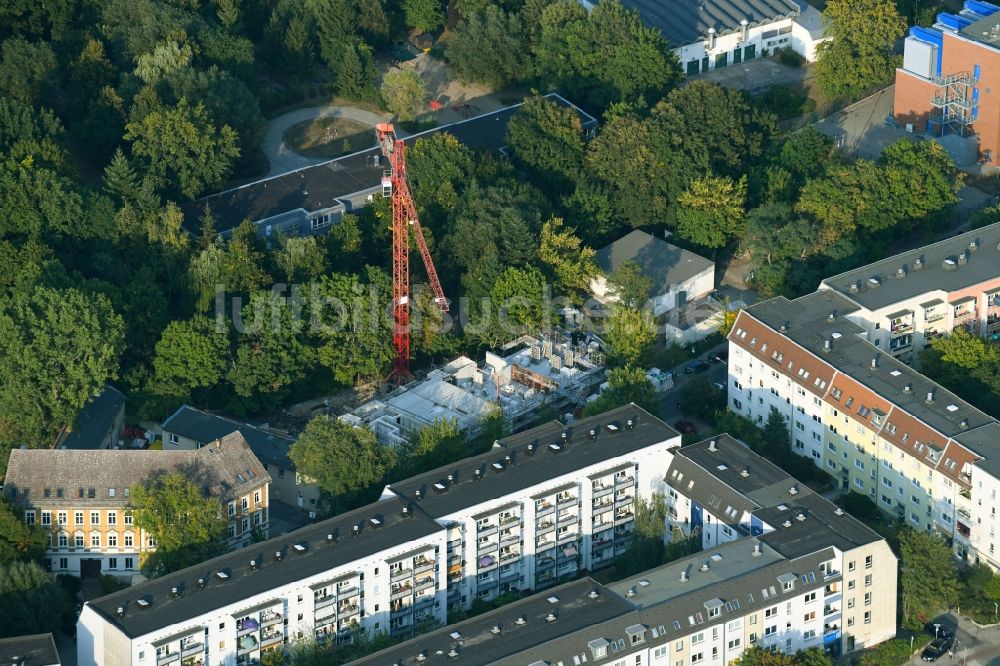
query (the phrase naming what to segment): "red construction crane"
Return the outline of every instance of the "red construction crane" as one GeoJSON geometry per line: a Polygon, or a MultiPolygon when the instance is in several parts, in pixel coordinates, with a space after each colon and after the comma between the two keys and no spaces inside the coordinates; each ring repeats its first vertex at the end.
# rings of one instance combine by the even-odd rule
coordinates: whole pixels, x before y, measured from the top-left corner
{"type": "Polygon", "coordinates": [[[376,124],[376,133],[381,150],[391,168],[382,173],[382,196],[391,196],[393,221],[392,232],[393,312],[394,323],[393,340],[396,356],[390,380],[403,383],[409,375],[410,339],[409,325],[410,313],[409,239],[411,227],[428,276],[436,304],[442,312],[447,312],[449,308],[421,228],[407,179],[404,141],[396,137],[393,125],[388,123],[376,124]]]}

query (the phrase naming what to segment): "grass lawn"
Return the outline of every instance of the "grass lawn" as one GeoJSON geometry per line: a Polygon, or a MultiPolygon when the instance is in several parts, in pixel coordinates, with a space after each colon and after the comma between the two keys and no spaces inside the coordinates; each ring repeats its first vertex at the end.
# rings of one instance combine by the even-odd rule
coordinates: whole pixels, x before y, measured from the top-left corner
{"type": "Polygon", "coordinates": [[[283,138],[286,144],[298,153],[309,157],[326,158],[334,158],[372,146],[376,143],[375,130],[368,125],[349,119],[337,117],[322,117],[301,122],[289,128],[285,133],[283,138]]]}

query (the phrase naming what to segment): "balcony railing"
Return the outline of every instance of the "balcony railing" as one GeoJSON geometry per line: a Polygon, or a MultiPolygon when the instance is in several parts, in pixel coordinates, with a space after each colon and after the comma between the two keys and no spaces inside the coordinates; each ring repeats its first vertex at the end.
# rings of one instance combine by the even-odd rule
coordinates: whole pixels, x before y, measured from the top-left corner
{"type": "Polygon", "coordinates": [[[327,607],[336,603],[337,596],[333,595],[330,595],[326,597],[318,598],[315,600],[314,609],[317,610],[327,607]]]}
{"type": "Polygon", "coordinates": [[[280,632],[276,632],[267,636],[262,636],[260,642],[261,648],[283,642],[284,638],[284,634],[280,632]]]}
{"type": "Polygon", "coordinates": [[[536,518],[542,517],[554,512],[555,508],[554,504],[547,502],[545,502],[537,506],[536,511],[536,518]]]}
{"type": "Polygon", "coordinates": [[[268,612],[263,615],[261,619],[261,628],[280,623],[283,621],[283,617],[280,613],[272,612],[268,612]]]}
{"type": "Polygon", "coordinates": [[[614,485],[609,485],[602,487],[595,487],[592,494],[596,505],[596,500],[605,496],[613,492],[614,490],[614,485]]]}
{"type": "Polygon", "coordinates": [[[500,542],[503,544],[507,544],[520,542],[520,535],[515,533],[501,536],[500,542]]]}
{"type": "Polygon", "coordinates": [[[205,645],[201,642],[193,642],[181,647],[181,657],[187,657],[199,654],[205,652],[205,645]]]}
{"type": "Polygon", "coordinates": [[[616,487],[620,488],[626,486],[634,486],[634,477],[629,476],[621,478],[615,480],[616,487]]]}
{"type": "Polygon", "coordinates": [[[615,503],[615,508],[620,508],[628,505],[634,502],[634,498],[630,496],[620,497],[616,498],[615,503]]]}
{"type": "Polygon", "coordinates": [[[413,590],[411,586],[407,585],[391,591],[390,595],[390,599],[393,601],[403,598],[412,594],[413,590]]]}
{"type": "Polygon", "coordinates": [[[392,571],[390,575],[390,581],[393,582],[405,579],[413,576],[413,570],[409,568],[399,569],[401,570],[392,571]]]}
{"type": "Polygon", "coordinates": [[[414,587],[414,591],[418,592],[422,590],[434,587],[435,583],[435,578],[431,576],[417,581],[414,587]]]}
{"type": "Polygon", "coordinates": [[[578,497],[570,495],[568,496],[560,497],[557,501],[557,507],[562,508],[567,506],[576,505],[578,502],[578,497]]]}
{"type": "Polygon", "coordinates": [[[520,517],[515,515],[511,515],[501,519],[500,524],[502,526],[506,526],[511,525],[516,523],[520,523],[520,517]]]}
{"type": "Polygon", "coordinates": [[[497,533],[498,529],[498,525],[488,525],[478,529],[477,536],[481,538],[482,537],[487,537],[497,533]]]}
{"type": "Polygon", "coordinates": [[[519,559],[520,557],[520,552],[508,552],[500,556],[500,562],[507,562],[519,559]]]}
{"type": "Polygon", "coordinates": [[[431,570],[435,567],[435,560],[422,560],[414,563],[414,575],[417,575],[423,572],[431,570]]]}
{"type": "Polygon", "coordinates": [[[157,666],[163,666],[180,660],[181,656],[181,652],[171,652],[161,655],[157,655],[157,666]]]}

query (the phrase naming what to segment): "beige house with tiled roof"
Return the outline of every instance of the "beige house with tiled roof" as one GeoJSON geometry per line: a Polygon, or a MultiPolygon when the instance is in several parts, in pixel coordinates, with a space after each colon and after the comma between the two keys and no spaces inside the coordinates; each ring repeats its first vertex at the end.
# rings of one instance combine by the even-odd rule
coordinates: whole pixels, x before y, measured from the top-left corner
{"type": "Polygon", "coordinates": [[[233,548],[250,543],[255,527],[266,537],[268,533],[268,503],[270,477],[239,432],[234,432],[200,449],[188,451],[19,449],[11,451],[4,492],[22,512],[26,523],[42,525],[52,533],[48,556],[53,571],[88,576],[103,573],[128,577],[139,570],[145,555],[156,548],[147,533],[134,526],[129,508],[130,489],[158,473],[179,472],[200,486],[204,494],[219,498],[227,512],[229,545],[233,548]]]}

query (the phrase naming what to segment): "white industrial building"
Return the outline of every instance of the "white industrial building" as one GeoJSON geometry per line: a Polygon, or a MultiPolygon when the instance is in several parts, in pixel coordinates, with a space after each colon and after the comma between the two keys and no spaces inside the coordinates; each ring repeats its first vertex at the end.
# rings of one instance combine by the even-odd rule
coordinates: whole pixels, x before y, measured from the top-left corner
{"type": "Polygon", "coordinates": [[[372,400],[339,418],[357,427],[369,426],[383,445],[397,446],[405,442],[412,433],[437,421],[452,420],[471,437],[478,435],[485,420],[499,412],[509,431],[515,431],[531,422],[540,407],[546,405],[558,410],[575,407],[600,385],[604,377],[604,355],[597,344],[575,343],[569,335],[554,330],[549,336],[523,336],[506,345],[501,355],[487,352],[482,366],[463,356],[429,372],[426,377],[400,387],[385,396],[372,400]]]}
{"type": "Polygon", "coordinates": [[[821,11],[805,0],[675,0],[667,3],[654,0],[625,0],[626,7],[636,10],[648,25],[660,29],[673,48],[685,73],[689,76],[729,66],[736,66],[770,54],[779,49],[790,48],[810,62],[815,60],[817,45],[825,39],[821,11]]]}
{"type": "Polygon", "coordinates": [[[662,482],[680,435],[632,404],[568,426],[555,422],[503,439],[491,451],[388,487],[378,502],[285,535],[112,594],[85,605],[78,622],[78,662],[81,666],[120,664],[156,666],[206,664],[231,666],[257,662],[263,653],[310,635],[321,641],[349,640],[356,629],[406,635],[425,618],[445,623],[448,606],[468,607],[475,598],[490,599],[505,591],[538,589],[577,577],[579,572],[608,566],[625,549],[634,526],[634,501],[665,490],[662,482]]]}

